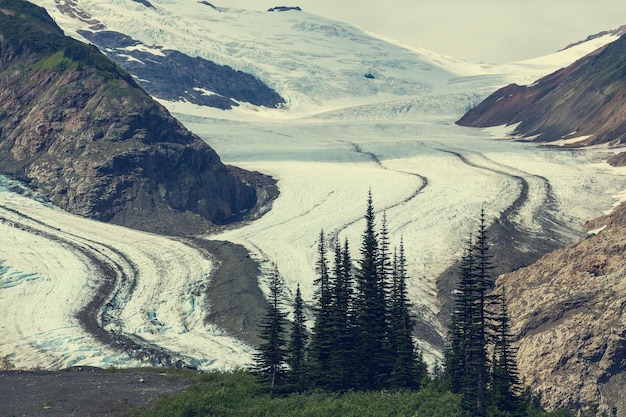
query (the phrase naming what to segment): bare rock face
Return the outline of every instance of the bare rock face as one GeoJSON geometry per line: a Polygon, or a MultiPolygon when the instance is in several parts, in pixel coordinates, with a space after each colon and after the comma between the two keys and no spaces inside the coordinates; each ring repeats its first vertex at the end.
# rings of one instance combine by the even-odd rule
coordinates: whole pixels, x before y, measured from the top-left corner
{"type": "Polygon", "coordinates": [[[81,35],[97,46],[119,65],[135,77],[137,81],[151,96],[166,100],[185,101],[203,106],[229,109],[238,106],[241,101],[260,106],[276,108],[284,104],[284,99],[258,79],[249,74],[234,70],[227,66],[222,66],[198,57],[191,57],[178,51],[159,48],[157,55],[144,51],[154,49],[122,33],[107,30],[93,31],[79,30],[81,35]],[[207,89],[212,93],[206,94],[207,89]]]}
{"type": "Polygon", "coordinates": [[[12,1],[0,11],[0,100],[0,171],[23,180],[60,207],[82,216],[157,232],[187,234],[240,219],[257,203],[257,191],[253,183],[262,178],[249,173],[245,182],[239,172],[223,165],[217,154],[198,137],[187,130],[137,85],[130,76],[105,57],[95,48],[65,37],[44,10],[23,1],[12,1]]]}
{"type": "Polygon", "coordinates": [[[611,216],[598,220],[594,226],[604,225],[602,230],[575,245],[546,255],[530,266],[500,277],[496,285],[506,289],[513,333],[517,335],[518,361],[521,374],[533,389],[542,393],[544,404],[550,408],[599,404],[609,411],[615,407],[619,416],[626,416],[626,398],[622,395],[626,388],[626,205],[621,205],[611,216]]]}

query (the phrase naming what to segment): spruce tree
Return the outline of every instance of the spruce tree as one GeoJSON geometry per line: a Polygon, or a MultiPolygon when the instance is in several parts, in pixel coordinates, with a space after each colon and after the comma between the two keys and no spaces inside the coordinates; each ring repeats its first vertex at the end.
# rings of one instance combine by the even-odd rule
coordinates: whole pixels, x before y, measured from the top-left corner
{"type": "Polygon", "coordinates": [[[472,240],[471,234],[461,259],[459,281],[454,294],[454,302],[445,355],[445,375],[452,392],[459,394],[463,393],[464,387],[468,385],[468,345],[474,335],[471,332],[476,315],[474,298],[475,276],[474,272],[476,263],[472,249],[472,240]]]}
{"type": "Polygon", "coordinates": [[[331,360],[331,367],[329,373],[329,388],[336,391],[343,391],[353,387],[353,360],[354,352],[353,329],[350,316],[352,308],[352,296],[353,292],[351,266],[347,240],[343,251],[338,240],[335,245],[334,268],[331,290],[332,295],[331,310],[332,353],[331,360]]]}
{"type": "Polygon", "coordinates": [[[321,230],[318,248],[318,260],[316,266],[317,277],[315,281],[316,289],[315,296],[317,301],[315,308],[315,317],[309,353],[311,376],[315,384],[321,387],[328,387],[333,349],[332,318],[332,301],[331,284],[327,258],[325,240],[323,232],[321,230]]]}
{"type": "Polygon", "coordinates": [[[352,259],[350,253],[348,240],[345,238],[342,254],[342,266],[341,271],[343,275],[342,280],[343,295],[342,306],[346,308],[343,325],[345,330],[341,336],[343,354],[345,355],[345,360],[346,372],[344,376],[344,388],[356,388],[358,380],[356,374],[360,369],[357,346],[358,346],[356,311],[356,300],[355,279],[353,273],[352,259]]]}
{"type": "Polygon", "coordinates": [[[390,250],[389,233],[386,212],[383,212],[380,230],[378,239],[379,243],[378,256],[377,262],[378,266],[377,282],[378,288],[378,299],[381,304],[380,310],[384,316],[380,324],[384,326],[383,353],[380,359],[380,374],[385,386],[393,370],[395,362],[395,353],[392,347],[392,337],[390,309],[391,305],[391,294],[393,274],[393,262],[390,250]]]}
{"type": "Polygon", "coordinates": [[[502,288],[502,292],[497,296],[499,311],[497,316],[494,320],[492,375],[491,397],[492,405],[498,410],[509,413],[512,416],[517,417],[526,416],[526,407],[521,397],[522,391],[517,365],[515,349],[511,345],[513,337],[510,330],[510,320],[508,314],[504,288],[502,288]]]}
{"type": "Polygon", "coordinates": [[[488,340],[487,327],[487,290],[488,286],[485,282],[488,278],[487,272],[490,268],[486,235],[486,230],[482,221],[479,230],[479,237],[475,243],[470,235],[465,252],[461,259],[460,278],[456,292],[446,352],[446,375],[452,391],[462,395],[462,406],[474,416],[484,416],[486,411],[487,390],[490,380],[489,365],[487,355],[488,340]]]}
{"type": "Polygon", "coordinates": [[[393,281],[390,304],[391,332],[390,342],[395,358],[393,369],[390,379],[390,385],[395,388],[419,388],[421,382],[427,378],[427,368],[420,351],[415,346],[412,335],[415,324],[415,320],[411,315],[406,283],[406,260],[404,249],[403,239],[401,239],[399,253],[394,252],[393,273],[392,272],[393,281]]]}
{"type": "Polygon", "coordinates": [[[307,377],[305,357],[306,345],[308,338],[303,309],[303,302],[301,294],[300,286],[298,283],[294,304],[294,317],[291,334],[290,342],[288,348],[288,362],[290,366],[290,382],[297,391],[301,392],[305,390],[307,386],[307,377]]]}
{"type": "Polygon", "coordinates": [[[493,283],[491,272],[493,268],[489,247],[484,210],[481,210],[477,235],[475,240],[470,237],[461,262],[461,271],[459,283],[457,287],[445,355],[445,378],[452,391],[462,395],[462,407],[473,416],[502,415],[521,417],[527,415],[528,405],[523,397],[515,357],[515,351],[511,345],[510,323],[507,311],[504,293],[496,295],[491,294],[493,283]],[[492,352],[491,364],[487,357],[488,350],[492,352]]]}
{"type": "Polygon", "coordinates": [[[386,300],[381,290],[382,286],[379,270],[379,247],[377,235],[375,228],[375,215],[371,190],[368,195],[367,206],[365,217],[366,225],[363,233],[360,251],[361,257],[356,274],[356,321],[359,352],[358,356],[362,369],[359,373],[361,389],[379,389],[384,387],[387,378],[385,365],[388,361],[389,350],[387,336],[388,332],[386,306],[386,300]]]}
{"type": "Polygon", "coordinates": [[[489,327],[489,323],[493,316],[490,306],[493,304],[493,298],[489,296],[489,292],[493,286],[493,279],[490,272],[494,269],[492,262],[492,257],[489,251],[489,247],[484,209],[481,209],[479,220],[479,225],[475,243],[473,247],[476,260],[475,281],[476,285],[477,311],[479,319],[476,325],[477,330],[476,341],[472,344],[474,357],[472,365],[475,366],[477,379],[475,405],[476,403],[476,412],[483,416],[485,412],[487,397],[487,389],[491,382],[491,375],[489,371],[489,362],[487,354],[487,348],[490,341],[489,327]]]}
{"type": "Polygon", "coordinates": [[[255,363],[253,371],[257,374],[263,383],[268,386],[271,393],[276,388],[284,383],[284,376],[286,369],[286,343],[284,330],[286,315],[282,308],[282,303],[281,299],[284,291],[284,285],[278,271],[277,267],[275,266],[269,281],[269,304],[264,318],[261,325],[261,330],[259,336],[265,342],[261,343],[255,356],[255,363]]]}

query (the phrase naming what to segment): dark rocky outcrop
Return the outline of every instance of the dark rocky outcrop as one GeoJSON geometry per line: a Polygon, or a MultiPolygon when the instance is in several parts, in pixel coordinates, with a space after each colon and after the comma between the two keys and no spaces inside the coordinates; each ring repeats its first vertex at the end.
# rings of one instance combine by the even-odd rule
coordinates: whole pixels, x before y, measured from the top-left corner
{"type": "Polygon", "coordinates": [[[136,48],[141,42],[119,32],[105,30],[95,31],[80,30],[80,34],[91,42],[132,75],[145,90],[154,97],[172,101],[185,101],[199,105],[219,108],[224,110],[239,106],[238,102],[245,102],[260,106],[275,108],[285,104],[284,99],[254,76],[198,57],[191,57],[178,51],[158,48],[158,55],[146,51],[154,48],[136,48]]]}
{"type": "Polygon", "coordinates": [[[228,168],[207,144],[186,129],[137,85],[131,76],[99,52],[96,48],[66,37],[43,9],[21,0],[0,0],[0,172],[20,179],[62,208],[82,216],[151,231],[175,234],[189,234],[208,230],[216,224],[223,224],[242,219],[257,203],[258,185],[269,181],[261,175],[228,168]]]}
{"type": "Polygon", "coordinates": [[[146,7],[151,8],[156,10],[156,8],[147,0],[133,0],[133,1],[143,5],[146,7]]]}
{"type": "Polygon", "coordinates": [[[513,134],[527,137],[533,137],[534,141],[547,142],[578,137],[586,137],[575,143],[576,146],[606,143],[611,144],[622,144],[626,142],[626,36],[622,36],[617,40],[582,58],[571,65],[541,79],[529,86],[509,85],[495,92],[476,107],[463,116],[457,123],[464,126],[481,127],[518,124],[513,134]]]}
{"type": "Polygon", "coordinates": [[[302,9],[298,6],[278,6],[270,8],[266,11],[270,12],[279,11],[277,12],[292,11],[302,11],[302,9]]]}

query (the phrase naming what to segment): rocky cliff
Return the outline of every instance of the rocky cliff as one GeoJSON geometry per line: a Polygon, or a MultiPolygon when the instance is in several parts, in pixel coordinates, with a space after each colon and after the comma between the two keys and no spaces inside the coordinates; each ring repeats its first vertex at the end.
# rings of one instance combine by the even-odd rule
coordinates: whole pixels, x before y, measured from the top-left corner
{"type": "Polygon", "coordinates": [[[267,180],[261,176],[226,167],[215,152],[198,137],[188,131],[135,83],[131,76],[103,55],[95,48],[66,37],[43,9],[21,0],[0,0],[0,172],[22,180],[64,209],[79,215],[147,230],[168,233],[191,233],[240,219],[257,204],[257,185],[267,180]]]}
{"type": "Polygon", "coordinates": [[[526,382],[543,394],[543,401],[548,407],[581,406],[598,403],[609,410],[615,407],[619,416],[626,416],[626,399],[623,395],[626,389],[626,206],[622,204],[610,215],[589,224],[596,232],[577,244],[548,254],[530,266],[500,277],[497,282],[497,287],[505,287],[512,321],[512,331],[517,337],[519,369],[526,382]]]}
{"type": "Polygon", "coordinates": [[[226,110],[238,106],[243,101],[254,105],[275,108],[286,103],[278,94],[252,75],[197,57],[191,57],[178,51],[148,46],[122,33],[106,30],[84,31],[78,31],[85,38],[96,45],[118,64],[131,74],[144,89],[153,97],[173,101],[184,101],[203,106],[215,107],[226,110]]]}
{"type": "Polygon", "coordinates": [[[626,142],[626,37],[622,36],[615,41],[579,60],[573,64],[541,79],[529,86],[509,85],[495,92],[476,107],[463,116],[457,123],[464,126],[481,127],[517,124],[513,134],[531,138],[535,141],[548,142],[571,138],[576,146],[604,143],[619,144],[626,142]]]}
{"type": "MultiPolygon", "coordinates": [[[[549,253],[530,265],[499,277],[497,281],[497,291],[503,286],[506,290],[508,306],[518,349],[518,361],[522,378],[537,392],[541,392],[544,404],[550,408],[599,404],[610,415],[626,417],[626,400],[623,395],[626,390],[626,204],[621,204],[609,215],[589,222],[590,235],[575,245],[549,253]]],[[[497,91],[461,118],[457,123],[464,126],[483,127],[502,125],[516,125],[514,134],[538,142],[557,142],[561,146],[575,147],[598,144],[623,145],[626,141],[626,35],[572,64],[527,86],[510,85],[497,91]]],[[[615,166],[626,166],[626,153],[618,153],[608,161],[615,166]]]]}

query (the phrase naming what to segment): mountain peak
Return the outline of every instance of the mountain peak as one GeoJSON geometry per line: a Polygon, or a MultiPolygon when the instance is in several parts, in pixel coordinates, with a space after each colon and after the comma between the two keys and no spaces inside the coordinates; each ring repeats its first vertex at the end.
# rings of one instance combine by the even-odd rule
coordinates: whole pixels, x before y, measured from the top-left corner
{"type": "Polygon", "coordinates": [[[568,45],[561,50],[565,50],[593,40],[609,35],[616,36],[620,36],[626,33],[626,25],[623,25],[618,28],[611,30],[602,31],[592,35],[587,36],[584,40],[572,43],[568,45]]]}

